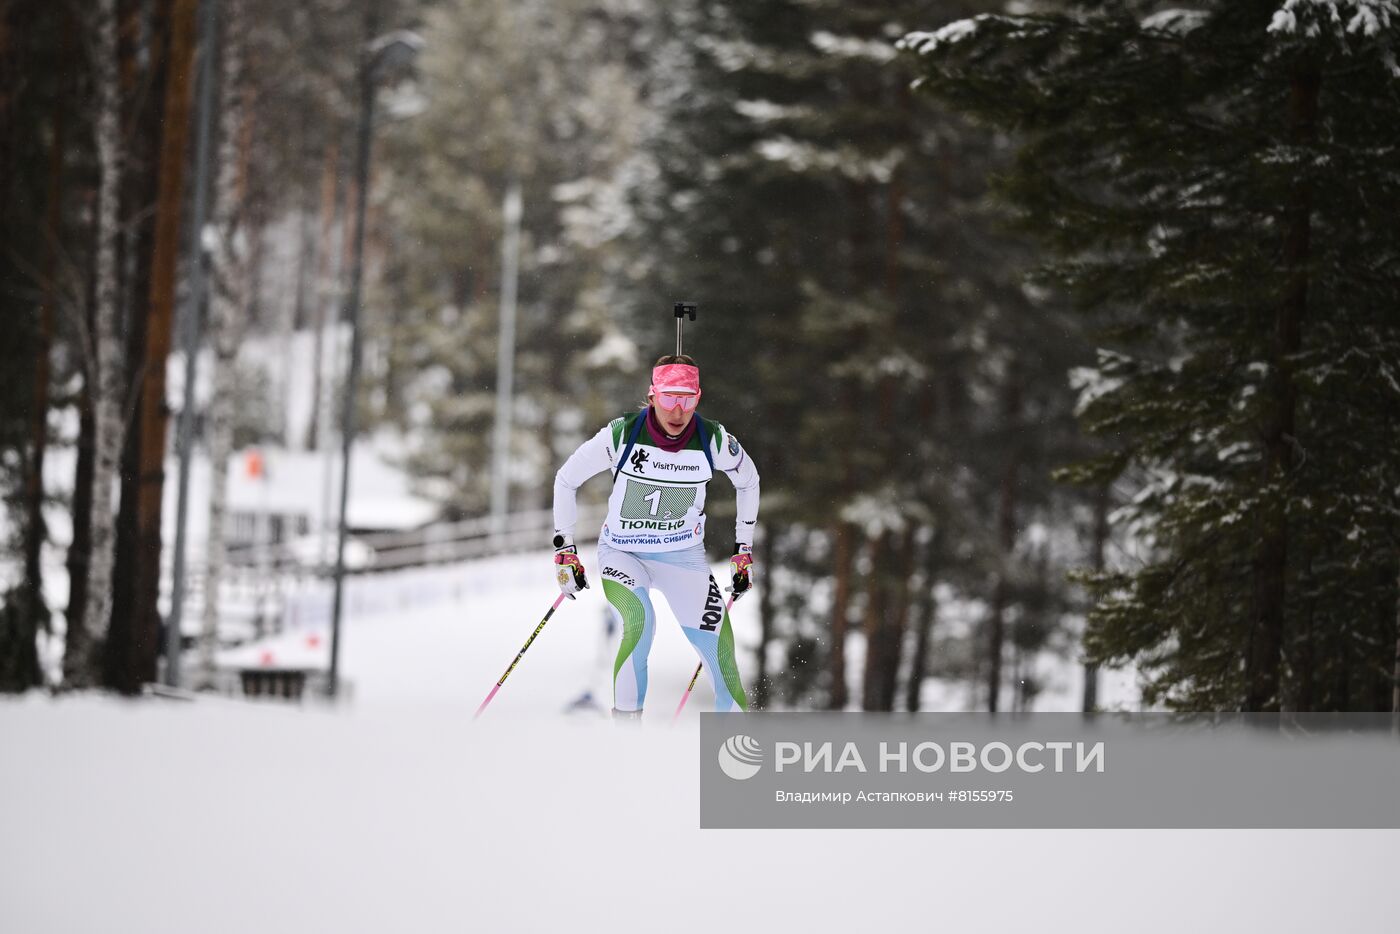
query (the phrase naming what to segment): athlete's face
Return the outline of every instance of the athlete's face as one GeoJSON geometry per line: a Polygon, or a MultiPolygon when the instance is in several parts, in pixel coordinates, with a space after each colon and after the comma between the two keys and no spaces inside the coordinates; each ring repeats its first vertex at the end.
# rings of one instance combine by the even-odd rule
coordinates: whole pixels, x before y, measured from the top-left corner
{"type": "MultiPolygon", "coordinates": [[[[677,435],[684,431],[689,424],[694,414],[693,409],[688,412],[684,406],[669,408],[659,404],[654,398],[652,406],[658,420],[668,434],[677,435]]],[[[692,395],[676,393],[674,395],[692,395]]]]}

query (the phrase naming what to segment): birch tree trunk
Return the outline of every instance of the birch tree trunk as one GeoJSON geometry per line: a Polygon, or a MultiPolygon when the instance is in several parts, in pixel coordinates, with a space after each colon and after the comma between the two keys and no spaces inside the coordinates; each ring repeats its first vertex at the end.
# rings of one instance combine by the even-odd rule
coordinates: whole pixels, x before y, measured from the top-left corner
{"type": "Polygon", "coordinates": [[[228,469],[232,446],[236,358],[246,300],[248,268],[244,226],[250,111],[244,77],[244,37],[243,0],[224,0],[224,41],[220,82],[220,144],[212,220],[217,234],[212,266],[209,321],[207,335],[212,352],[211,393],[206,413],[206,434],[210,465],[210,488],[206,569],[199,657],[200,679],[205,687],[212,682],[219,621],[219,592],[226,564],[225,526],[228,469]]]}
{"type": "Polygon", "coordinates": [[[70,626],[65,646],[64,679],[70,687],[88,687],[96,682],[98,655],[109,624],[115,522],[113,513],[114,485],[123,444],[123,401],[125,380],[121,368],[122,350],[119,326],[117,256],[119,186],[122,170],[117,30],[115,0],[96,0],[94,81],[98,99],[96,130],[99,171],[95,314],[91,382],[96,388],[93,394],[94,423],[93,428],[94,467],[91,506],[91,556],[88,571],[87,597],[81,626],[70,626]]]}

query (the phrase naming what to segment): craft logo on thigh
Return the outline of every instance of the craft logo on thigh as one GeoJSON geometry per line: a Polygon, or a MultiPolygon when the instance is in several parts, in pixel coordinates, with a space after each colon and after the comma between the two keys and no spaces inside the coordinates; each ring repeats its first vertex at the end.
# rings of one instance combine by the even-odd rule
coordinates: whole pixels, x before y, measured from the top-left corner
{"type": "Polygon", "coordinates": [[[603,570],[603,576],[617,580],[630,588],[634,588],[636,585],[634,578],[615,568],[606,566],[603,570]]]}
{"type": "Polygon", "coordinates": [[[717,629],[723,618],[723,600],[717,584],[711,575],[709,582],[709,591],[700,629],[713,632],[717,629]]]}

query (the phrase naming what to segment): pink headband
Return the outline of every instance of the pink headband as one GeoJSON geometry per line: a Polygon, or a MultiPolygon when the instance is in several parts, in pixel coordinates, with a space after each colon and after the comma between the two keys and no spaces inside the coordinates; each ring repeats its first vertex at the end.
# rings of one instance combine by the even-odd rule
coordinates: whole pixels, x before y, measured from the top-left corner
{"type": "Polygon", "coordinates": [[[653,368],[650,392],[653,394],[665,392],[695,393],[700,394],[699,369],[693,365],[679,364],[667,364],[653,368]]]}

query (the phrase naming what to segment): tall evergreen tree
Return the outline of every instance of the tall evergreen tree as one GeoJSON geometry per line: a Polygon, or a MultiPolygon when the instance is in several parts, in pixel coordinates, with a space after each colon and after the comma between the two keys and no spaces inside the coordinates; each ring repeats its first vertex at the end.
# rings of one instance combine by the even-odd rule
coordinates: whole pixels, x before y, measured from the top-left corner
{"type": "Polygon", "coordinates": [[[59,374],[51,372],[50,361],[67,296],[60,278],[60,258],[67,227],[64,188],[69,142],[85,128],[74,125],[74,75],[82,70],[64,57],[73,56],[72,25],[61,12],[28,1],[0,4],[0,322],[0,481],[0,564],[0,691],[24,691],[42,682],[35,638],[49,626],[50,615],[45,596],[42,557],[48,538],[44,510],[50,501],[43,479],[46,452],[50,443],[49,408],[59,374]]]}
{"type": "Polygon", "coordinates": [[[924,91],[1026,139],[1001,189],[1050,251],[1042,278],[1069,291],[1099,330],[1103,345],[1082,413],[1087,427],[1111,441],[1112,453],[1080,467],[1076,478],[1096,483],[1121,472],[1139,488],[1115,520],[1147,549],[1142,567],[1096,576],[1098,596],[1088,636],[1091,661],[1136,661],[1149,677],[1147,699],[1183,709],[1376,709],[1390,705],[1395,625],[1400,434],[1397,430],[1400,266],[1391,208],[1400,194],[1400,83],[1395,64],[1400,8],[1393,0],[1228,0],[1185,9],[1139,0],[1115,0],[1024,15],[979,17],[905,40],[924,63],[924,91]]]}

